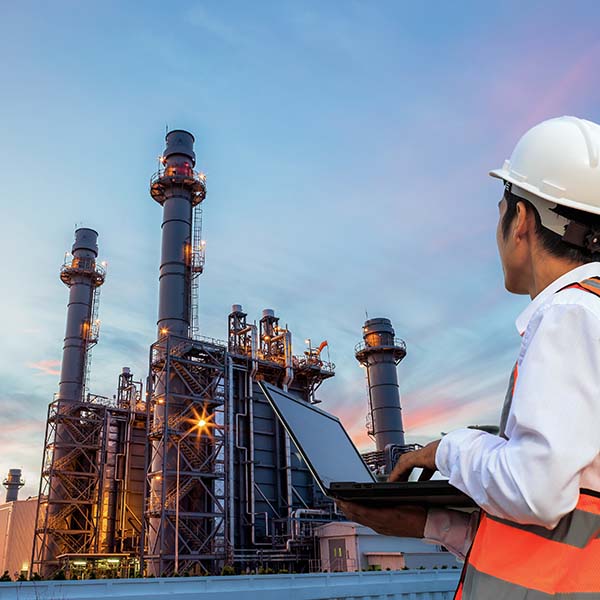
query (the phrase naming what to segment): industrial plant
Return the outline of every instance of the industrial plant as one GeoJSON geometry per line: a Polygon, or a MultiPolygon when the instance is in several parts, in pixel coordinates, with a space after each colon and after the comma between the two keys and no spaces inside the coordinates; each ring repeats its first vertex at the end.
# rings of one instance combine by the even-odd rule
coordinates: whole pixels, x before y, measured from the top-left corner
{"type": "MultiPolygon", "coordinates": [[[[193,135],[180,129],[167,133],[159,169],[150,180],[150,195],[162,210],[157,337],[149,349],[148,373],[139,374],[125,367],[115,377],[115,394],[111,398],[95,395],[88,389],[91,350],[98,341],[100,292],[108,274],[99,259],[98,232],[88,228],[77,228],[72,249],[59,272],[69,294],[58,392],[48,407],[38,499],[18,501],[21,473],[12,469],[6,480],[6,504],[0,507],[0,532],[10,537],[9,525],[2,520],[2,507],[28,501],[31,540],[18,567],[4,567],[49,579],[62,572],[67,578],[205,575],[255,572],[260,569],[276,572],[351,571],[383,564],[367,557],[384,555],[389,569],[411,566],[411,552],[424,566],[456,564],[443,549],[412,540],[408,544],[354,528],[349,536],[364,535],[365,558],[337,552],[342,529],[349,525],[332,501],[324,495],[256,382],[267,381],[309,403],[316,403],[315,391],[336,373],[326,342],[294,354],[293,334],[274,310],[267,308],[259,315],[248,315],[238,303],[223,320],[227,341],[203,337],[198,315],[198,283],[205,266],[205,247],[202,235],[202,208],[206,195],[206,177],[197,169],[193,135]]],[[[404,341],[397,339],[390,319],[373,317],[364,323],[361,341],[355,349],[356,362],[365,369],[368,389],[368,431],[377,448],[363,457],[377,475],[386,477],[400,453],[415,447],[406,445],[402,420],[397,366],[407,353],[404,341]]]]}

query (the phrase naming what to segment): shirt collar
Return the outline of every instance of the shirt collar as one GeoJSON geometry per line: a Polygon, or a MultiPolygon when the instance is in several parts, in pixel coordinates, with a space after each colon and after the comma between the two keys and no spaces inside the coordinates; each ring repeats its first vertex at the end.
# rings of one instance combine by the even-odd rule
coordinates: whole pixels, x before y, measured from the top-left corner
{"type": "Polygon", "coordinates": [[[575,268],[558,278],[549,285],[533,299],[524,311],[519,316],[516,320],[516,326],[520,335],[523,335],[534,313],[556,292],[568,285],[579,282],[594,276],[600,276],[600,262],[592,262],[575,268]]]}

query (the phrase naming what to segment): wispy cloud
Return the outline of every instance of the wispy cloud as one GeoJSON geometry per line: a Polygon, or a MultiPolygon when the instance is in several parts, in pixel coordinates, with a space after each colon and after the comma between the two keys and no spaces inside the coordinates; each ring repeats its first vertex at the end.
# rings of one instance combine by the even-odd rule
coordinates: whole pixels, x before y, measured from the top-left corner
{"type": "Polygon", "coordinates": [[[35,362],[27,363],[27,367],[37,371],[36,375],[50,375],[55,376],[60,374],[60,361],[52,359],[46,359],[35,362]]]}

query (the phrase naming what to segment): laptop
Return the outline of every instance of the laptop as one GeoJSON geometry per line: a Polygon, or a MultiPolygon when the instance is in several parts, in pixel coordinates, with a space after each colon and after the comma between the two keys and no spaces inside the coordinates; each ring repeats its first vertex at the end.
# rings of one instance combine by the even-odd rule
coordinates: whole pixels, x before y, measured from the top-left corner
{"type": "Polygon", "coordinates": [[[378,482],[358,451],[338,418],[307,402],[299,399],[271,384],[260,380],[259,385],[272,408],[287,431],[323,493],[330,498],[362,503],[374,506],[410,504],[414,505],[460,507],[476,507],[475,501],[445,480],[395,482],[378,482]]]}

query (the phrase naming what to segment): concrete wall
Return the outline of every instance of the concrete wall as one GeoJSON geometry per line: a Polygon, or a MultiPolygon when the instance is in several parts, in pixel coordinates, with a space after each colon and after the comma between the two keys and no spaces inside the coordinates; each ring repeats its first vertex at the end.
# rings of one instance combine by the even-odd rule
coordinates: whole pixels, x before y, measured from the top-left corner
{"type": "Polygon", "coordinates": [[[27,570],[31,559],[37,504],[37,498],[32,498],[25,500],[21,500],[0,504],[0,574],[6,570],[13,579],[20,574],[23,567],[27,570]]]}
{"type": "Polygon", "coordinates": [[[12,583],[0,583],[0,600],[86,600],[110,598],[125,600],[161,600],[175,595],[179,600],[197,599],[208,600],[274,600],[289,598],[296,600],[360,600],[451,600],[459,581],[459,570],[405,571],[288,575],[153,579],[107,580],[60,582],[56,581],[12,583]]]}

